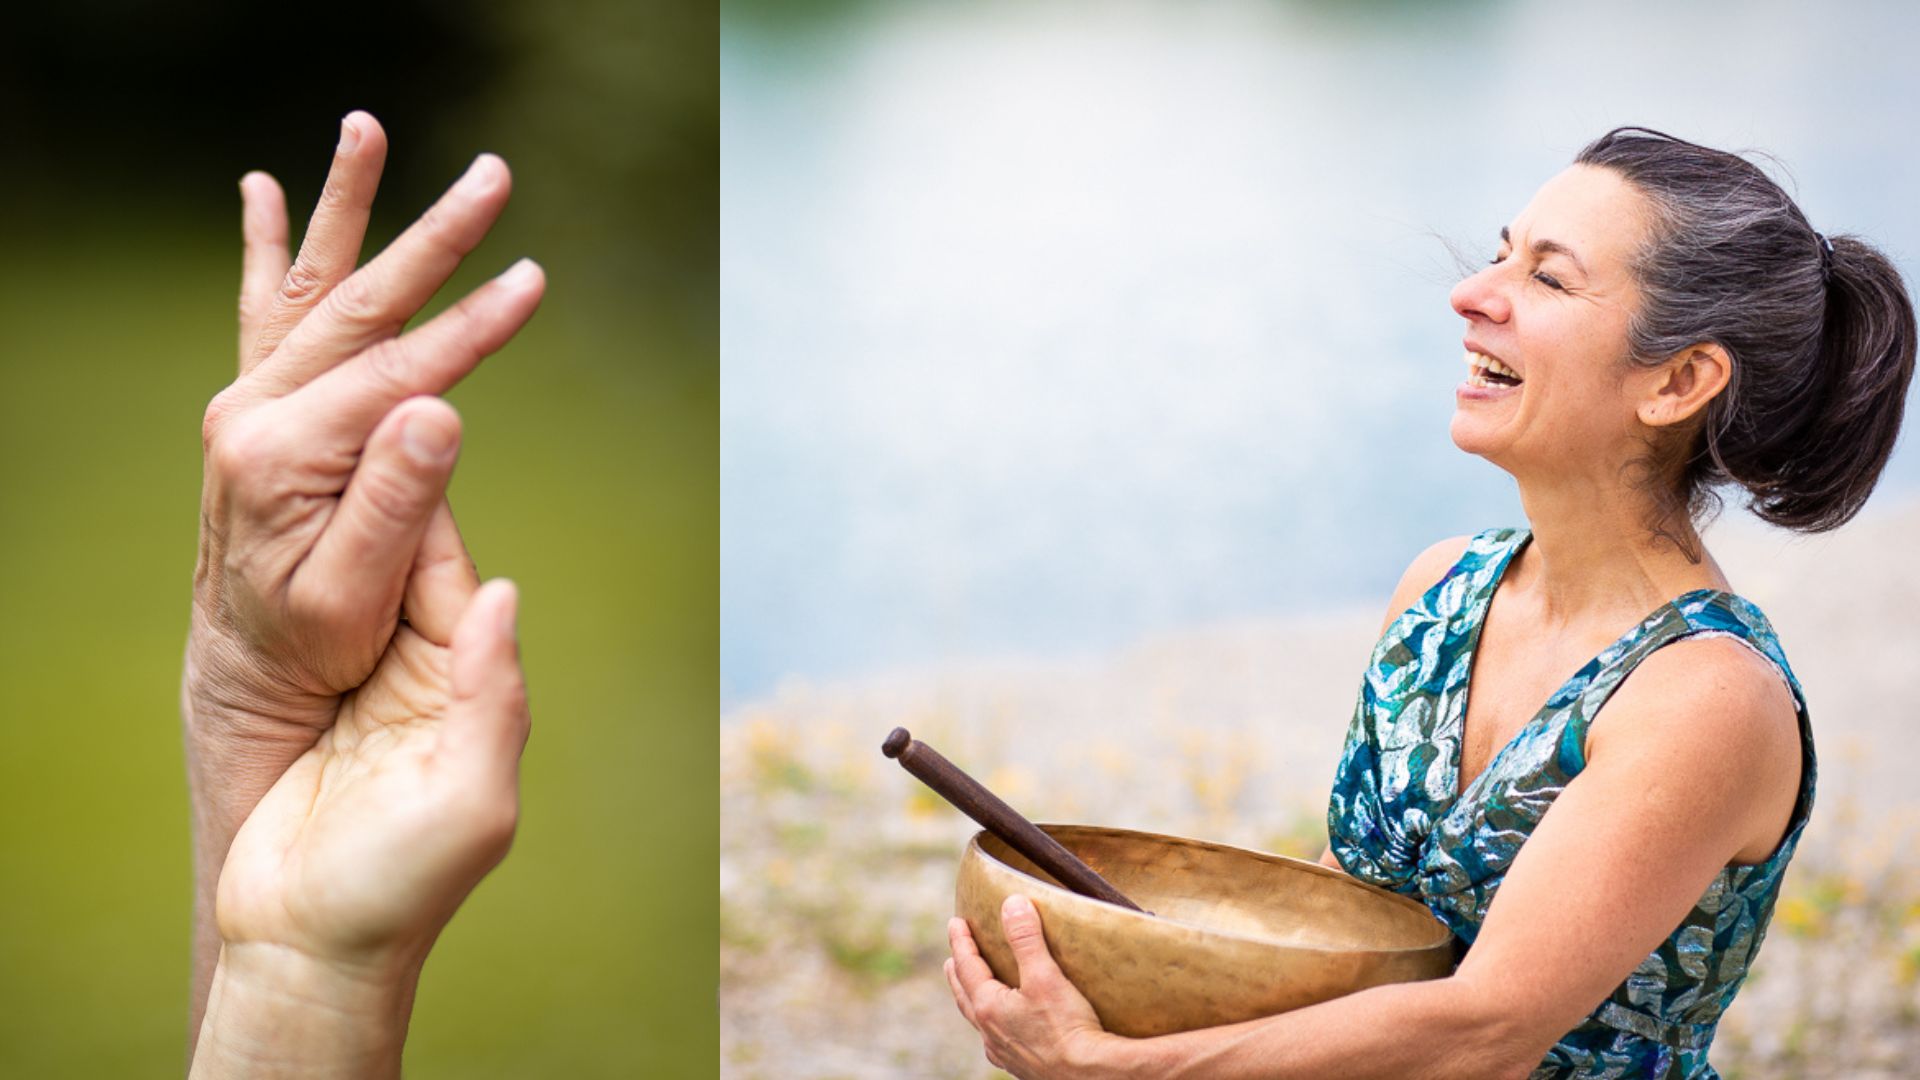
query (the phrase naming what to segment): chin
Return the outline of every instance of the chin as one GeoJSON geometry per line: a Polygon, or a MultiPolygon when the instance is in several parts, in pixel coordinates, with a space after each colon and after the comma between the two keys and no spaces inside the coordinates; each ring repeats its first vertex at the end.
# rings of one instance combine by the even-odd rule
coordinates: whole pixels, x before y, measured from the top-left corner
{"type": "Polygon", "coordinates": [[[1486,456],[1492,448],[1491,432],[1485,431],[1486,425],[1462,411],[1456,410],[1450,423],[1450,436],[1455,446],[1466,453],[1486,456]]]}
{"type": "Polygon", "coordinates": [[[1475,418],[1456,412],[1450,425],[1450,435],[1455,446],[1463,452],[1481,457],[1498,467],[1511,473],[1506,454],[1507,444],[1494,427],[1475,418]]]}

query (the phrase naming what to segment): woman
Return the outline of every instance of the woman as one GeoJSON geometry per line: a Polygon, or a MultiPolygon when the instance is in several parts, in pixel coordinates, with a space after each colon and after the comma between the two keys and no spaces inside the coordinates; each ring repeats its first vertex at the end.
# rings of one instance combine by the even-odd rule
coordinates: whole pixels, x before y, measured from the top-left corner
{"type": "Polygon", "coordinates": [[[1466,950],[1448,979],[1379,987],[1264,1020],[1140,1041],[1108,1035],[1052,962],[1030,901],[1010,899],[1005,926],[1021,968],[1019,991],[994,981],[962,920],[950,925],[949,981],[961,1011],[982,1033],[990,1060],[1022,1077],[1715,1077],[1706,1050],[1764,935],[1781,878],[1811,811],[1816,765],[1805,700],[1765,616],[1734,593],[1695,530],[1726,485],[1743,487],[1763,520],[1807,532],[1837,528],[1864,504],[1893,447],[1915,358],[1914,309],[1896,270],[1865,242],[1819,235],[1780,188],[1746,160],[1639,128],[1620,128],[1591,144],[1503,230],[1497,258],[1452,290],[1471,372],[1457,391],[1452,440],[1513,474],[1530,527],[1444,541],[1421,554],[1402,578],[1365,678],[1330,802],[1328,865],[1425,901],[1466,950]]]}
{"type": "Polygon", "coordinates": [[[347,115],[327,184],[296,259],[288,260],[285,199],[271,177],[254,172],[241,181],[246,246],[240,302],[239,378],[212,401],[203,424],[206,470],[182,704],[197,862],[191,1076],[396,1077],[415,991],[428,950],[465,896],[505,854],[518,820],[518,763],[530,723],[515,633],[518,594],[508,581],[479,582],[444,497],[462,437],[458,415],[439,397],[531,318],[545,290],[542,271],[524,260],[417,328],[400,333],[487,233],[507,201],[511,180],[501,159],[483,154],[429,212],[365,266],[355,270],[385,154],[385,132],[368,113],[347,115]]]}

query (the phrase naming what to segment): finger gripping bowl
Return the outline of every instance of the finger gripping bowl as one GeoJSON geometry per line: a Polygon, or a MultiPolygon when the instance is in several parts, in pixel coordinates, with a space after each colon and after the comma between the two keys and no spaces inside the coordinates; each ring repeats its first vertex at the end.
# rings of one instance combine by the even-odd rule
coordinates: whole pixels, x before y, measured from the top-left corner
{"type": "Polygon", "coordinates": [[[1090,826],[1041,825],[1043,829],[1153,915],[1138,913],[1069,892],[991,833],[977,833],[963,854],[957,885],[957,912],[969,922],[981,952],[999,980],[1017,986],[1018,972],[1000,922],[1001,904],[1013,892],[1029,896],[1036,905],[1050,951],[1069,980],[1088,998],[1106,1030],[1129,1037],[1145,1037],[1260,1018],[1383,984],[1443,977],[1453,969],[1453,935],[1422,904],[1314,863],[1183,838],[1090,826]]]}

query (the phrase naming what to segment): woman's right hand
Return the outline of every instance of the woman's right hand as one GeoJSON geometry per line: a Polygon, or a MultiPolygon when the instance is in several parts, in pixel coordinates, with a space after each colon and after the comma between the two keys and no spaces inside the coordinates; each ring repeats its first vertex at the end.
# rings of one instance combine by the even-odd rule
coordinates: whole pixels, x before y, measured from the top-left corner
{"type": "Polygon", "coordinates": [[[404,617],[415,632],[436,645],[450,646],[455,615],[410,599],[437,581],[469,594],[478,582],[444,498],[461,436],[457,414],[437,397],[510,339],[531,316],[545,289],[540,267],[524,260],[423,325],[400,333],[488,232],[507,200],[511,180],[503,161],[486,154],[420,219],[369,264],[355,270],[385,154],[385,134],[371,115],[349,114],[328,180],[297,257],[289,263],[284,196],[271,177],[255,172],[242,180],[245,257],[240,298],[240,377],[212,400],[203,425],[205,476],[183,706],[194,813],[198,895],[194,1029],[213,963],[212,890],[234,833],[258,800],[334,720],[344,695],[368,679],[404,617]]]}
{"type": "MultiPolygon", "coordinates": [[[[255,172],[242,180],[246,250],[240,309],[240,377],[212,401],[203,424],[205,476],[187,679],[189,733],[203,740],[309,745],[331,720],[340,696],[369,675],[402,615],[402,595],[427,529],[454,531],[442,501],[458,443],[458,419],[439,401],[399,406],[413,396],[441,394],[512,336],[531,315],[544,286],[538,268],[523,262],[405,337],[398,334],[484,236],[506,203],[510,179],[502,161],[486,154],[410,229],[363,269],[355,268],[385,154],[385,135],[371,116],[356,112],[343,121],[341,145],[298,258],[288,265],[284,199],[272,178],[255,172]]],[[[472,575],[470,566],[418,566],[422,572],[472,575]]]]}

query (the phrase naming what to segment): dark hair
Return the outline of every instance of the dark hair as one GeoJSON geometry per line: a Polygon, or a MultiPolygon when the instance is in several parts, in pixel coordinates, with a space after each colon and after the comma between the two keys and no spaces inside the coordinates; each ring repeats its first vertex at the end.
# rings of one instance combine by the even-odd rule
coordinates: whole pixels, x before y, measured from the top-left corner
{"type": "Polygon", "coordinates": [[[1639,127],[1621,127],[1583,148],[1575,163],[1613,169],[1646,198],[1651,210],[1651,234],[1632,266],[1643,301],[1628,328],[1631,360],[1650,367],[1703,342],[1720,345],[1731,358],[1731,379],[1683,441],[1656,451],[1645,464],[1665,490],[1657,533],[1671,536],[1661,525],[1683,509],[1696,522],[1719,509],[1717,486],[1735,482],[1748,492],[1752,511],[1771,524],[1807,532],[1830,530],[1853,518],[1869,496],[1894,447],[1915,362],[1916,333],[1914,308],[1899,273],[1881,253],[1855,236],[1821,237],[1779,185],[1746,159],[1639,127]]]}

